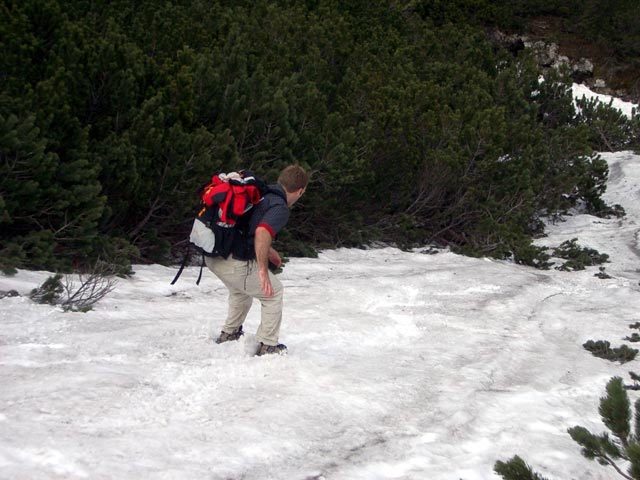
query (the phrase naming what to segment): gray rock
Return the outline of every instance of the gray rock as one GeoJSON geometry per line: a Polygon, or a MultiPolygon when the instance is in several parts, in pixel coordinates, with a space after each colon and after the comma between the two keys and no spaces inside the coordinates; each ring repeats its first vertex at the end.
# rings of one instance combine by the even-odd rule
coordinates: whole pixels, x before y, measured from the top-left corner
{"type": "Polygon", "coordinates": [[[19,292],[15,291],[17,290],[1,291],[0,289],[0,299],[2,299],[6,297],[16,297],[20,296],[19,292]]]}

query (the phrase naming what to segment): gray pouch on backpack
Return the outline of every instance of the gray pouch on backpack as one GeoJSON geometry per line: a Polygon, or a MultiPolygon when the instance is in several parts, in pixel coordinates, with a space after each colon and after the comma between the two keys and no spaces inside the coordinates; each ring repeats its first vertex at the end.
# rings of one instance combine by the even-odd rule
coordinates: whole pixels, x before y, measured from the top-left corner
{"type": "Polygon", "coordinates": [[[214,232],[203,222],[200,219],[196,218],[193,225],[189,238],[192,243],[203,250],[206,253],[212,254],[216,241],[214,232]]]}

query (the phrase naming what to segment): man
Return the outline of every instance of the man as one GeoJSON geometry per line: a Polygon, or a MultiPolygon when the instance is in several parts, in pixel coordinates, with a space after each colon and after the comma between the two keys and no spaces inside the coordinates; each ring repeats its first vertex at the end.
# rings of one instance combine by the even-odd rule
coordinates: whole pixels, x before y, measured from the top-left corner
{"type": "Polygon", "coordinates": [[[281,259],[277,251],[270,246],[276,235],[287,223],[289,216],[289,210],[305,192],[309,179],[307,172],[299,165],[290,165],[281,172],[277,184],[269,186],[269,191],[237,227],[239,234],[229,257],[206,257],[205,261],[209,269],[223,282],[229,291],[227,320],[215,343],[237,340],[243,335],[242,326],[250,309],[254,298],[260,299],[261,307],[261,322],[255,337],[260,343],[256,355],[286,353],[286,346],[278,342],[283,306],[283,285],[269,270],[269,262],[280,267],[281,259]]]}

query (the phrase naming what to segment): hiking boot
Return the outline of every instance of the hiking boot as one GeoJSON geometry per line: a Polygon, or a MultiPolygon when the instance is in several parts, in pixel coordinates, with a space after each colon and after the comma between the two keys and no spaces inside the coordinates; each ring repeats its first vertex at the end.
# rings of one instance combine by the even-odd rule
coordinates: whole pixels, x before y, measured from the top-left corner
{"type": "Polygon", "coordinates": [[[230,341],[235,341],[239,339],[244,334],[242,326],[240,326],[237,330],[232,333],[227,333],[223,331],[221,333],[217,339],[216,338],[216,343],[219,344],[230,341]]]}
{"type": "Polygon", "coordinates": [[[261,356],[269,354],[278,354],[283,355],[287,353],[287,347],[283,344],[279,344],[274,346],[266,345],[260,341],[260,345],[256,353],[256,356],[261,356]]]}

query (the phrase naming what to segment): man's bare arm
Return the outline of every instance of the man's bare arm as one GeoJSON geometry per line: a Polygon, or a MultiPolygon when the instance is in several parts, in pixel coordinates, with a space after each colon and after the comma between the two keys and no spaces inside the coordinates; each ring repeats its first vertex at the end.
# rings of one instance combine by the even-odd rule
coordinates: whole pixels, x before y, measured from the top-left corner
{"type": "Polygon", "coordinates": [[[255,250],[258,267],[258,273],[262,291],[266,296],[270,297],[274,295],[273,287],[270,280],[268,268],[269,256],[272,240],[271,233],[265,228],[260,226],[256,229],[255,236],[255,250]]]}

